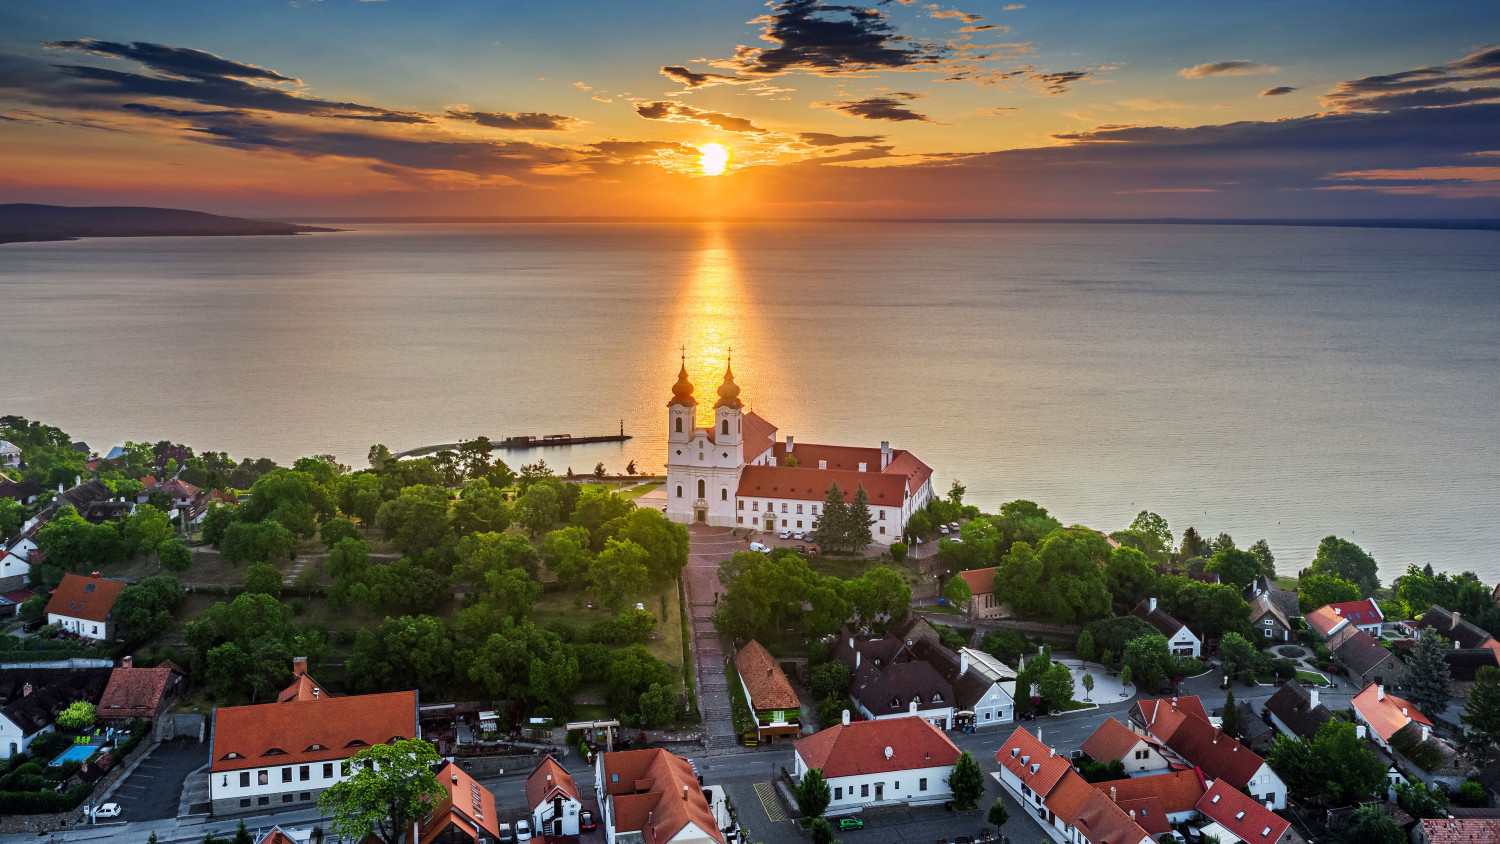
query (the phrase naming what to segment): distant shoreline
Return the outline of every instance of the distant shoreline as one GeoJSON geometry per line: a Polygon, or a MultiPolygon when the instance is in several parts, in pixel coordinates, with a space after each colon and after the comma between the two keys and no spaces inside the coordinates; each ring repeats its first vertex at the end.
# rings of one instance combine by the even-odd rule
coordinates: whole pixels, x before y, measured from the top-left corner
{"type": "Polygon", "coordinates": [[[603,224],[682,223],[722,222],[733,223],[888,223],[919,224],[923,223],[1033,225],[1037,224],[1262,226],[1417,229],[1477,231],[1500,231],[1500,219],[1455,219],[1347,218],[1313,219],[1241,218],[906,218],[894,217],[736,217],[732,218],[567,216],[426,216],[422,217],[304,216],[287,215],[287,219],[308,223],[500,224],[544,223],[603,224]]]}
{"type": "Polygon", "coordinates": [[[338,230],[309,225],[221,216],[186,210],[143,207],[78,207],[29,204],[0,204],[0,244],[62,242],[92,237],[233,236],[282,236],[338,230]]]}

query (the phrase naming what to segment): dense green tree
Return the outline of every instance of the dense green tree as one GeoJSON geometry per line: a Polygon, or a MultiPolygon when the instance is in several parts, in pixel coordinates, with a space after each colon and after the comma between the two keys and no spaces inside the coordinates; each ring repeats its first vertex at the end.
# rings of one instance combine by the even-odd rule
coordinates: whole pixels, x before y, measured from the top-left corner
{"type": "Polygon", "coordinates": [[[0,498],[0,541],[13,537],[19,530],[26,520],[25,507],[17,500],[6,498],[0,498]]]}
{"type": "Polygon", "coordinates": [[[649,554],[642,546],[630,540],[622,541],[611,538],[603,551],[593,560],[590,569],[591,591],[604,606],[614,609],[621,607],[628,599],[637,595],[649,585],[649,554]]]}
{"type": "Polygon", "coordinates": [[[965,578],[958,576],[952,576],[943,588],[943,594],[949,606],[962,607],[972,598],[972,590],[965,578]]]}
{"type": "Polygon", "coordinates": [[[1410,702],[1425,714],[1435,718],[1443,712],[1451,698],[1451,670],[1444,658],[1444,652],[1449,646],[1449,642],[1432,631],[1418,639],[1407,663],[1407,670],[1399,683],[1410,702]]]}
{"type": "MultiPolygon", "coordinates": [[[[464,631],[466,638],[472,638],[476,632],[484,632],[467,670],[468,679],[479,684],[493,697],[507,697],[513,694],[523,695],[535,690],[528,688],[533,660],[545,660],[552,654],[568,654],[581,669],[580,659],[565,648],[557,634],[538,628],[528,619],[503,618],[483,631],[468,629],[464,631]]],[[[603,666],[594,666],[595,671],[603,670],[603,666]]]]}
{"type": "Polygon", "coordinates": [[[1418,819],[1441,818],[1446,817],[1449,799],[1446,793],[1435,785],[1430,787],[1420,781],[1397,783],[1395,787],[1398,805],[1411,816],[1418,819]]]}
{"type": "Polygon", "coordinates": [[[350,760],[351,775],[327,788],[318,798],[318,809],[332,818],[330,829],[342,838],[358,842],[373,833],[392,844],[403,844],[416,821],[431,811],[427,801],[444,790],[433,773],[443,760],[432,745],[420,739],[401,739],[387,744],[377,744],[361,749],[350,760]]]}
{"type": "Polygon", "coordinates": [[[996,545],[997,560],[1010,552],[1012,546],[1019,541],[1035,547],[1044,539],[1063,526],[1060,522],[1050,516],[1045,508],[1027,500],[1015,500],[1002,505],[998,516],[991,520],[999,534],[996,545]]]}
{"type": "Polygon", "coordinates": [[[420,557],[430,549],[436,549],[453,540],[450,531],[450,498],[447,489],[433,486],[413,486],[402,489],[398,496],[382,505],[377,512],[376,521],[382,536],[399,551],[409,556],[420,557]]]}
{"type": "Polygon", "coordinates": [[[1223,582],[1231,584],[1243,590],[1250,585],[1261,572],[1262,565],[1260,559],[1250,552],[1231,548],[1220,549],[1205,566],[1205,571],[1219,574],[1223,582]]]}
{"type": "Polygon", "coordinates": [[[1315,574],[1300,579],[1298,591],[1300,608],[1305,613],[1328,604],[1360,600],[1359,586],[1351,582],[1332,575],[1322,574],[1315,574]]]}
{"type": "MultiPolygon", "coordinates": [[[[300,538],[310,538],[315,534],[318,520],[334,517],[337,510],[335,499],[329,489],[310,471],[277,469],[259,478],[251,488],[249,501],[240,506],[242,520],[247,522],[276,521],[300,538]]],[[[305,469],[317,466],[328,467],[321,460],[303,464],[305,469]]],[[[323,474],[332,481],[331,470],[323,474]]]]}
{"type": "MultiPolygon", "coordinates": [[[[376,472],[362,472],[340,477],[337,488],[337,498],[339,509],[350,517],[357,518],[367,528],[374,524],[381,506],[390,498],[394,497],[395,491],[388,494],[384,478],[376,472]]],[[[326,534],[327,523],[323,527],[326,534]]]]}
{"type": "Polygon", "coordinates": [[[273,566],[262,562],[251,565],[247,570],[244,582],[244,591],[248,593],[269,595],[273,597],[279,597],[283,583],[283,578],[281,572],[273,566]]]}
{"type": "Polygon", "coordinates": [[[813,768],[804,773],[794,789],[794,794],[801,816],[808,818],[821,818],[831,801],[831,789],[819,768],[813,768]]]}
{"type": "Polygon", "coordinates": [[[156,550],[157,555],[162,567],[168,571],[180,573],[186,571],[190,568],[194,558],[193,551],[183,544],[181,540],[174,536],[161,543],[156,550]]]}
{"type": "Polygon", "coordinates": [[[818,540],[825,549],[840,550],[847,548],[845,544],[852,528],[852,522],[848,505],[844,500],[844,493],[835,481],[827,490],[817,525],[818,540]]]}
{"type": "MultiPolygon", "coordinates": [[[[402,557],[388,564],[370,567],[360,581],[350,583],[348,595],[351,600],[362,605],[369,612],[429,613],[452,596],[448,578],[406,557],[402,557]]],[[[526,601],[527,608],[541,590],[538,583],[533,593],[507,593],[507,597],[526,601]]],[[[521,572],[524,583],[535,584],[533,579],[521,572]]]]}
{"type": "Polygon", "coordinates": [[[636,508],[634,502],[617,493],[595,487],[590,487],[583,490],[569,520],[571,524],[582,528],[590,534],[601,529],[607,522],[624,517],[636,508]]]}
{"type": "Polygon", "coordinates": [[[1226,694],[1225,702],[1223,706],[1221,727],[1224,734],[1232,738],[1239,738],[1237,714],[1235,710],[1235,699],[1231,689],[1226,694]]]}
{"type": "Polygon", "coordinates": [[[787,549],[776,549],[769,554],[739,552],[720,565],[719,580],[726,588],[714,619],[719,631],[727,636],[762,639],[772,638],[796,619],[809,637],[815,638],[837,632],[854,612],[843,582],[811,571],[806,561],[787,549]],[[812,608],[804,612],[804,601],[812,608]]]}
{"type": "Polygon", "coordinates": [[[1132,615],[1125,615],[1112,618],[1096,620],[1090,623],[1084,628],[1092,637],[1096,646],[1101,652],[1107,650],[1117,654],[1122,654],[1126,646],[1132,639],[1158,632],[1150,623],[1139,617],[1132,615]]]}
{"type": "Polygon", "coordinates": [[[113,524],[94,525],[83,519],[72,505],[63,506],[36,534],[36,543],[50,565],[73,571],[117,563],[124,559],[126,551],[119,532],[113,524]]]}
{"type": "Polygon", "coordinates": [[[1347,844],[1406,844],[1406,836],[1401,826],[1378,805],[1365,805],[1357,808],[1343,819],[1337,835],[1347,844]]]}
{"type": "Polygon", "coordinates": [[[1203,539],[1194,527],[1190,526],[1183,532],[1178,552],[1178,558],[1185,560],[1208,556],[1210,547],[1209,543],[1203,539]]]}
{"type": "Polygon", "coordinates": [[[1311,742],[1282,735],[1267,755],[1267,762],[1288,786],[1290,792],[1326,805],[1366,798],[1384,789],[1386,782],[1386,766],[1377,759],[1358,736],[1353,722],[1334,719],[1322,725],[1311,742]]]}
{"type": "Polygon", "coordinates": [[[219,547],[225,559],[231,562],[264,562],[270,558],[287,556],[295,543],[295,535],[275,519],[261,522],[236,521],[228,525],[220,542],[219,547]]]}
{"type": "Polygon", "coordinates": [[[867,621],[882,617],[897,618],[904,616],[909,608],[911,600],[911,589],[905,578],[893,569],[883,566],[878,566],[868,571],[855,580],[846,583],[845,591],[860,619],[867,621]]]}
{"type": "Polygon", "coordinates": [[[977,762],[967,750],[961,754],[947,780],[953,795],[954,808],[961,811],[973,809],[984,792],[985,785],[983,772],[977,762]]]}
{"type": "Polygon", "coordinates": [[[553,528],[560,520],[560,510],[557,493],[552,486],[544,484],[534,484],[521,494],[517,501],[515,512],[517,522],[533,535],[544,533],[553,528]]]}
{"type": "Polygon", "coordinates": [[[1404,605],[1403,617],[1415,617],[1424,613],[1434,604],[1456,613],[1494,635],[1500,634],[1500,609],[1495,606],[1490,588],[1470,571],[1455,575],[1445,572],[1435,574],[1418,569],[1410,565],[1405,573],[1392,584],[1396,595],[1404,605]]]}
{"type": "Polygon", "coordinates": [[[112,611],[122,637],[129,642],[151,639],[161,635],[171,628],[173,621],[173,613],[182,601],[184,593],[178,581],[170,575],[158,575],[145,578],[124,588],[116,600],[112,611]]]}
{"type": "Polygon", "coordinates": [[[1310,570],[1313,575],[1325,574],[1332,575],[1356,584],[1364,596],[1370,596],[1380,587],[1377,562],[1357,545],[1334,536],[1328,536],[1321,541],[1310,570]]]}
{"type": "Polygon", "coordinates": [[[383,444],[375,444],[370,447],[367,458],[370,465],[375,471],[382,471],[388,463],[393,462],[394,458],[392,452],[383,444]]]}
{"type": "Polygon", "coordinates": [[[642,645],[632,645],[617,651],[607,673],[609,688],[608,696],[616,711],[628,713],[638,711],[640,695],[656,684],[676,688],[671,667],[655,657],[642,645]]]}
{"type": "Polygon", "coordinates": [[[875,521],[869,506],[868,493],[860,483],[856,488],[853,501],[849,506],[847,513],[848,525],[848,533],[843,537],[841,546],[849,550],[861,551],[871,544],[873,537],[871,527],[875,521]]]}
{"type": "Polygon", "coordinates": [[[815,698],[821,700],[831,696],[841,698],[846,695],[852,681],[852,674],[847,665],[840,661],[830,661],[813,669],[811,673],[811,688],[815,698]]]}
{"type": "Polygon", "coordinates": [[[1208,556],[1212,556],[1226,550],[1234,550],[1236,547],[1234,540],[1228,533],[1221,533],[1216,537],[1209,541],[1209,552],[1208,556]]]}
{"type": "Polygon", "coordinates": [[[459,499],[452,508],[452,528],[457,535],[462,536],[484,532],[504,532],[511,523],[513,514],[503,491],[491,485],[488,480],[481,477],[464,484],[459,499]]]}
{"type": "Polygon", "coordinates": [[[558,578],[559,583],[568,588],[578,588],[587,584],[593,556],[590,550],[590,539],[588,531],[581,527],[572,526],[552,531],[546,536],[538,548],[541,564],[558,578]]]}
{"type": "Polygon", "coordinates": [[[350,537],[341,540],[330,548],[328,556],[324,564],[324,572],[336,580],[342,578],[356,580],[361,580],[369,567],[369,545],[361,539],[350,537]]]}
{"type": "Polygon", "coordinates": [[[997,599],[1012,602],[1019,615],[1032,618],[1045,617],[1055,624],[1073,624],[1104,616],[1109,612],[1111,601],[1105,582],[1102,565],[1111,555],[1110,547],[1102,536],[1087,529],[1063,529],[1052,532],[1035,550],[1026,541],[1013,544],[996,572],[997,599]]]}
{"type": "Polygon", "coordinates": [[[458,453],[450,449],[442,449],[430,455],[429,459],[433,467],[440,475],[444,487],[450,488],[458,486],[464,479],[463,467],[460,462],[458,453]]]}
{"type": "Polygon", "coordinates": [[[1157,588],[1162,608],[1177,620],[1185,624],[1198,635],[1207,638],[1217,638],[1230,631],[1249,637],[1254,635],[1249,620],[1249,607],[1238,587],[1223,583],[1218,584],[1203,582],[1181,575],[1167,575],[1158,579],[1157,588]]]}
{"type": "Polygon", "coordinates": [[[995,551],[999,538],[999,531],[990,520],[981,518],[968,521],[959,530],[960,543],[943,538],[939,540],[938,558],[950,575],[964,570],[993,567],[997,559],[995,551]]]}
{"type": "Polygon", "coordinates": [[[1261,538],[1247,550],[1260,562],[1260,574],[1272,578],[1276,577],[1275,564],[1275,558],[1270,549],[1267,540],[1261,538]]]}
{"type": "Polygon", "coordinates": [[[686,526],[672,522],[654,508],[639,508],[631,511],[622,517],[613,519],[594,532],[595,548],[602,551],[610,539],[633,542],[646,550],[649,578],[653,583],[676,579],[688,560],[689,536],[686,526]]]}
{"type": "Polygon", "coordinates": [[[488,437],[480,436],[474,439],[462,442],[458,451],[458,458],[463,474],[466,478],[473,479],[483,478],[488,474],[491,464],[493,446],[488,437]]]}
{"type": "Polygon", "coordinates": [[[1104,570],[1105,584],[1108,591],[1112,596],[1115,609],[1124,614],[1145,598],[1153,594],[1158,580],[1158,576],[1150,561],[1142,551],[1123,546],[1113,550],[1104,570]]]}
{"type": "Polygon", "coordinates": [[[90,473],[87,465],[89,457],[66,444],[58,445],[44,445],[24,450],[23,455],[26,467],[22,474],[24,479],[38,483],[45,487],[53,489],[58,487],[71,488],[90,473]]]}
{"type": "Polygon", "coordinates": [[[224,536],[227,532],[230,525],[241,521],[239,507],[234,505],[228,505],[210,504],[205,513],[204,517],[200,523],[202,540],[217,548],[221,546],[224,536]]]}
{"type": "Polygon", "coordinates": [[[325,547],[330,549],[346,538],[362,539],[363,535],[348,518],[335,518],[327,521],[320,526],[319,537],[325,547]]]}
{"type": "Polygon", "coordinates": [[[1096,655],[1096,647],[1092,633],[1088,629],[1084,629],[1079,636],[1075,648],[1076,654],[1081,661],[1090,662],[1094,660],[1096,655]]]}
{"type": "Polygon", "coordinates": [[[536,549],[523,537],[511,534],[481,533],[468,536],[459,542],[457,548],[458,563],[454,570],[455,580],[473,582],[482,581],[489,572],[513,569],[518,569],[534,576],[538,574],[541,559],[536,549]]]}
{"type": "Polygon", "coordinates": [[[1042,700],[1047,709],[1061,711],[1071,702],[1074,689],[1073,680],[1070,670],[1063,663],[1053,663],[1042,677],[1040,683],[1042,700]]]}
{"type": "Polygon", "coordinates": [[[405,616],[398,618],[386,617],[377,628],[360,630],[347,665],[350,687],[359,692],[391,691],[416,687],[426,690],[446,688],[453,678],[455,664],[452,632],[442,619],[425,616],[405,616]]]}
{"type": "Polygon", "coordinates": [[[1252,672],[1259,670],[1261,662],[1261,653],[1252,641],[1237,633],[1231,632],[1224,634],[1220,641],[1218,652],[1220,658],[1228,671],[1228,666],[1232,665],[1240,669],[1252,672]]]}
{"type": "Polygon", "coordinates": [[[327,644],[319,630],[299,628],[293,621],[291,608],[269,595],[242,593],[231,602],[215,603],[184,626],[183,636],[193,653],[190,673],[195,676],[208,676],[211,685],[220,696],[247,695],[262,699],[283,688],[290,680],[292,656],[304,656],[315,662],[326,653],[327,644]],[[219,657],[210,658],[217,650],[219,657]]]}
{"type": "Polygon", "coordinates": [[[1160,680],[1167,676],[1171,657],[1170,648],[1166,638],[1158,632],[1131,640],[1125,647],[1122,658],[1123,664],[1131,669],[1132,675],[1137,684],[1141,686],[1146,694],[1154,694],[1160,680]]]}
{"type": "Polygon", "coordinates": [[[676,720],[678,714],[677,695],[668,687],[660,683],[652,685],[639,696],[638,705],[639,718],[641,726],[651,728],[668,725],[676,720]]]}
{"type": "Polygon", "coordinates": [[[1465,705],[1465,711],[1459,718],[1466,729],[1469,744],[1483,752],[1493,745],[1500,744],[1500,668],[1486,666],[1479,669],[1465,705]]]}
{"type": "Polygon", "coordinates": [[[1008,821],[1008,812],[1005,807],[1003,798],[997,798],[990,808],[987,813],[987,821],[992,825],[997,827],[1003,827],[1008,821]]]}
{"type": "Polygon", "coordinates": [[[249,831],[243,819],[238,822],[234,837],[231,844],[256,844],[256,839],[249,831]]]}
{"type": "Polygon", "coordinates": [[[1166,519],[1150,511],[1142,510],[1135,518],[1129,527],[1130,530],[1149,535],[1155,539],[1158,546],[1165,549],[1171,549],[1173,542],[1173,534],[1166,519]]]}
{"type": "Polygon", "coordinates": [[[80,700],[70,704],[56,716],[56,724],[63,729],[73,731],[81,731],[93,726],[96,715],[96,709],[94,704],[80,700]]]}

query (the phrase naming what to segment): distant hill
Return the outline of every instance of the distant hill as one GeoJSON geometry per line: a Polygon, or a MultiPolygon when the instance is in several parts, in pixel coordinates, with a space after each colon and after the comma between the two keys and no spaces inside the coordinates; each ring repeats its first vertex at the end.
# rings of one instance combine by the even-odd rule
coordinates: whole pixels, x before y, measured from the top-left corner
{"type": "Polygon", "coordinates": [[[0,243],[70,240],[85,237],[212,236],[261,236],[338,231],[336,229],[223,216],[187,210],[144,207],[77,207],[31,204],[0,204],[0,243]]]}

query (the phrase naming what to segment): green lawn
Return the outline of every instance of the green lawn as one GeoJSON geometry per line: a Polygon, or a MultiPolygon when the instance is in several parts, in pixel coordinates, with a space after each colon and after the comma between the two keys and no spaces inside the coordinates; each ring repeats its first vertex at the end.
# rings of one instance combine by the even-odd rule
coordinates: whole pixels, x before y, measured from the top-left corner
{"type": "Polygon", "coordinates": [[[1299,669],[1296,673],[1296,679],[1300,682],[1312,683],[1316,685],[1328,685],[1327,678],[1319,674],[1299,669]]]}
{"type": "MultiPolygon", "coordinates": [[[[681,667],[683,660],[682,626],[675,580],[651,588],[641,595],[631,596],[623,606],[632,608],[637,601],[657,617],[658,624],[647,646],[653,655],[675,667],[681,667]]],[[[609,610],[602,609],[590,611],[585,608],[590,596],[584,591],[560,590],[543,594],[532,608],[532,620],[538,627],[547,628],[557,621],[581,629],[612,616],[609,610]]]]}

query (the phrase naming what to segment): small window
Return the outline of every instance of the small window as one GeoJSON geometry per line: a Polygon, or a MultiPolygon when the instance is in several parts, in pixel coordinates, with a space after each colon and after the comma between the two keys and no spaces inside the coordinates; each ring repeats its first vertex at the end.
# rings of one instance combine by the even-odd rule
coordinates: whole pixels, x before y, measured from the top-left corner
{"type": "Polygon", "coordinates": [[[92,583],[88,583],[85,587],[84,591],[87,593],[91,593],[95,591],[96,584],[92,583]]]}
{"type": "Polygon", "coordinates": [[[843,796],[843,787],[835,787],[833,797],[834,800],[842,800],[843,796]]]}
{"type": "Polygon", "coordinates": [[[818,515],[818,505],[814,504],[815,505],[811,505],[811,514],[815,516],[818,515]]]}
{"type": "Polygon", "coordinates": [[[249,787],[250,783],[250,774],[248,771],[240,772],[239,781],[240,787],[249,787]]]}
{"type": "Polygon", "coordinates": [[[991,720],[992,714],[992,713],[987,711],[986,713],[985,711],[985,720],[991,720]]]}
{"type": "Polygon", "coordinates": [[[250,807],[252,803],[251,799],[247,798],[242,798],[240,801],[240,805],[242,808],[246,808],[250,807]]]}
{"type": "Polygon", "coordinates": [[[786,502],[782,502],[781,507],[781,513],[788,513],[788,506],[786,502]]]}
{"type": "Polygon", "coordinates": [[[788,525],[788,521],[786,520],[781,520],[781,526],[783,527],[787,527],[788,525]]]}
{"type": "Polygon", "coordinates": [[[878,511],[878,520],[885,520],[886,516],[884,508],[878,511]]]}
{"type": "Polygon", "coordinates": [[[322,777],[326,779],[334,776],[332,763],[324,763],[322,769],[322,777]]]}
{"type": "Polygon", "coordinates": [[[727,488],[723,488],[721,491],[721,501],[727,501],[728,496],[727,495],[727,488]]]}
{"type": "Polygon", "coordinates": [[[869,797],[869,784],[861,784],[861,797],[869,797]]]}
{"type": "Polygon", "coordinates": [[[884,525],[880,526],[879,527],[879,534],[883,535],[886,533],[886,529],[884,525]]]}
{"type": "Polygon", "coordinates": [[[294,797],[291,793],[287,793],[282,795],[282,803],[290,803],[294,801],[294,797]]]}
{"type": "Polygon", "coordinates": [[[1244,810],[1242,810],[1236,813],[1236,820],[1241,820],[1245,817],[1246,813],[1244,810]]]}
{"type": "Polygon", "coordinates": [[[796,523],[796,527],[799,529],[803,528],[803,524],[802,520],[797,520],[796,523]]]}
{"type": "Polygon", "coordinates": [[[269,782],[269,770],[261,770],[257,772],[257,781],[259,785],[267,785],[269,782]]]}
{"type": "MultiPolygon", "coordinates": [[[[752,503],[752,508],[751,506],[752,511],[758,512],[760,508],[759,507],[759,503],[760,502],[756,501],[752,503]]],[[[743,502],[741,502],[741,507],[743,507],[743,502]]]]}
{"type": "Polygon", "coordinates": [[[743,516],[738,516],[737,519],[737,524],[743,524],[744,522],[743,516]]]}
{"type": "Polygon", "coordinates": [[[1263,631],[1265,637],[1272,637],[1273,633],[1273,630],[1268,628],[1263,631]]]}
{"type": "Polygon", "coordinates": [[[675,432],[680,433],[683,431],[682,417],[678,417],[675,421],[675,432]]]}
{"type": "Polygon", "coordinates": [[[282,774],[281,781],[285,783],[292,782],[293,778],[293,771],[290,767],[282,768],[282,774]]]}
{"type": "Polygon", "coordinates": [[[796,513],[800,515],[803,513],[803,505],[799,503],[796,507],[796,513]]]}
{"type": "Polygon", "coordinates": [[[706,481],[702,479],[698,479],[698,498],[706,498],[706,481]]]}
{"type": "Polygon", "coordinates": [[[721,432],[723,435],[727,435],[730,433],[729,428],[729,420],[726,418],[721,421],[721,432]]]}
{"type": "Polygon", "coordinates": [[[682,485],[677,485],[676,490],[676,497],[681,498],[683,497],[682,485]]]}
{"type": "Polygon", "coordinates": [[[311,792],[301,792],[299,795],[299,801],[309,801],[311,798],[311,792]]]}
{"type": "Polygon", "coordinates": [[[742,501],[738,501],[737,504],[737,509],[740,510],[744,510],[744,502],[742,501]]]}
{"type": "Polygon", "coordinates": [[[919,791],[926,791],[928,788],[928,779],[924,777],[919,779],[919,791]]]}
{"type": "Polygon", "coordinates": [[[263,806],[269,805],[269,796],[262,796],[257,799],[257,804],[263,806]]]}
{"type": "Polygon", "coordinates": [[[1140,760],[1144,760],[1149,758],[1149,750],[1136,750],[1135,753],[1135,759],[1140,760]]]}
{"type": "Polygon", "coordinates": [[[304,765],[299,768],[299,777],[300,781],[308,781],[310,778],[310,766],[304,765]]]}

